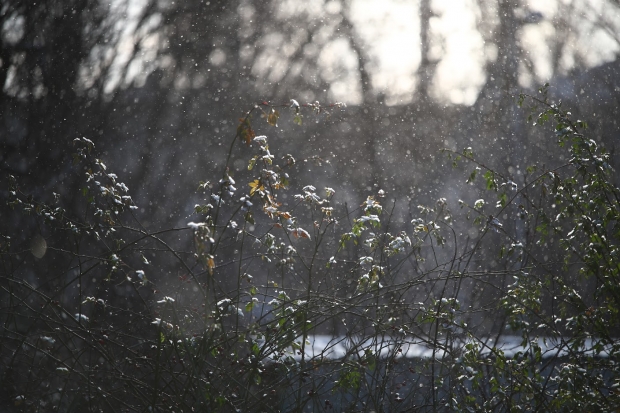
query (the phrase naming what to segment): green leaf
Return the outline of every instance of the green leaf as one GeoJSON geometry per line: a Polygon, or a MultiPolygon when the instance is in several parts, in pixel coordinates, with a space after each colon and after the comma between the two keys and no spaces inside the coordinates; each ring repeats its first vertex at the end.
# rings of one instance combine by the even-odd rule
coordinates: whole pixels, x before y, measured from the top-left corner
{"type": "Polygon", "coordinates": [[[498,196],[499,201],[498,201],[502,208],[505,207],[508,201],[508,198],[506,192],[502,193],[498,196]]]}
{"type": "Polygon", "coordinates": [[[496,183],[494,174],[492,171],[488,171],[484,173],[484,178],[486,182],[486,188],[489,190],[493,190],[497,188],[497,183],[496,183]]]}
{"type": "Polygon", "coordinates": [[[254,221],[253,215],[251,211],[248,211],[245,215],[244,217],[245,221],[251,224],[255,224],[255,219],[254,221]]]}
{"type": "Polygon", "coordinates": [[[466,182],[467,183],[473,183],[476,177],[478,172],[479,172],[480,168],[475,168],[471,173],[469,177],[466,182]]]}

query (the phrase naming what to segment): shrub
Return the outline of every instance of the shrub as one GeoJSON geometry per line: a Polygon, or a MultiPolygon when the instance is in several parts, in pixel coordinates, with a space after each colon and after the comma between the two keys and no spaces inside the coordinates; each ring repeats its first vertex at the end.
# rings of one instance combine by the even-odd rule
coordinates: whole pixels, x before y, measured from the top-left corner
{"type": "Polygon", "coordinates": [[[617,388],[619,281],[618,241],[619,189],[614,183],[606,152],[584,134],[585,122],[573,122],[561,106],[548,102],[544,87],[539,97],[521,95],[519,104],[529,103],[536,125],[552,121],[559,146],[570,153],[570,160],[550,170],[531,166],[522,184],[480,162],[469,147],[461,153],[446,151],[456,167],[462,160],[474,165],[466,183],[484,194],[470,206],[462,200],[454,211],[443,197],[431,206],[418,206],[409,224],[399,228],[380,189],[369,195],[362,205],[353,208],[337,199],[337,190],[294,181],[295,156],[278,154],[254,128],[275,126],[282,111],[291,110],[294,123],[302,123],[305,116],[321,116],[338,107],[292,102],[290,108],[259,105],[241,118],[220,177],[198,184],[203,198],[185,227],[153,230],[143,228],[128,188],[96,156],[95,144],[87,138],[76,139],[75,172],[85,174],[81,209],[63,209],[63,199],[43,204],[22,191],[16,179],[10,178],[8,204],[18,216],[30,216],[39,229],[30,242],[30,254],[5,235],[2,242],[2,405],[14,411],[461,411],[608,410],[619,404],[617,388]],[[232,154],[240,152],[247,157],[248,170],[235,174],[228,168],[232,154]],[[261,114],[266,123],[254,122],[261,114]]]}

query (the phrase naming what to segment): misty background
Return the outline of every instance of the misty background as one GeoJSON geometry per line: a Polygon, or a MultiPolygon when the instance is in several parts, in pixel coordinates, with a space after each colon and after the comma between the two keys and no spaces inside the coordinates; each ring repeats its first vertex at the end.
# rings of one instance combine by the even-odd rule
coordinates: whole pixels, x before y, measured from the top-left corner
{"type": "MultiPolygon", "coordinates": [[[[335,200],[353,210],[369,196],[383,190],[394,222],[405,226],[418,215],[417,205],[433,205],[442,197],[456,210],[460,199],[472,205],[482,194],[465,182],[472,166],[455,170],[441,149],[460,151],[470,146],[478,158],[522,186],[528,165],[538,164],[551,168],[564,159],[548,132],[528,126],[527,111],[515,106],[521,91],[533,93],[548,81],[551,97],[588,123],[592,138],[609,148],[616,171],[620,93],[620,3],[616,0],[541,1],[473,0],[448,1],[414,0],[249,1],[77,0],[39,2],[6,0],[0,8],[1,43],[0,48],[0,164],[3,182],[10,173],[17,178],[22,191],[48,202],[58,193],[67,209],[79,215],[83,172],[72,163],[73,139],[85,137],[95,142],[100,159],[129,187],[141,225],[150,231],[184,227],[196,218],[195,205],[206,202],[197,183],[221,178],[227,152],[241,117],[256,104],[285,105],[275,129],[257,115],[253,121],[258,135],[267,134],[272,152],[279,158],[290,152],[297,160],[291,185],[335,188],[335,200]],[[294,124],[294,109],[288,108],[291,98],[302,104],[320,102],[330,113],[305,113],[301,125],[294,124]],[[346,103],[346,108],[329,106],[338,102],[346,103]]],[[[35,261],[28,254],[35,239],[47,231],[21,216],[0,223],[4,234],[14,234],[12,243],[24,252],[21,273],[35,285],[39,285],[52,264],[35,261]]],[[[247,163],[255,151],[239,143],[233,151],[229,174],[239,183],[248,177],[247,163]]],[[[169,274],[179,271],[161,262],[160,270],[149,276],[165,290],[169,274]]],[[[465,227],[456,229],[475,242],[479,232],[465,227]]],[[[179,245],[191,250],[192,239],[179,236],[179,245]]],[[[481,261],[479,268],[493,268],[493,259],[481,261]]],[[[218,266],[231,258],[219,256],[218,266]]],[[[250,190],[240,187],[237,196],[250,190]]]]}

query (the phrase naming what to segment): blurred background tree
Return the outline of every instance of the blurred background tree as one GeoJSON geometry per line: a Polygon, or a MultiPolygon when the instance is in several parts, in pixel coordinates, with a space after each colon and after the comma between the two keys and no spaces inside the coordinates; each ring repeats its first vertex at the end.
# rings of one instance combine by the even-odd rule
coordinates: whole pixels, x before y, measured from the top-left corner
{"type": "MultiPolygon", "coordinates": [[[[0,45],[0,166],[3,176],[15,175],[25,191],[42,198],[79,193],[81,183],[69,159],[74,138],[85,137],[94,140],[112,168],[122,174],[149,229],[185,225],[201,197],[195,190],[197,183],[220,168],[240,115],[254,102],[287,103],[292,97],[302,103],[343,101],[350,106],[344,115],[337,111],[319,123],[304,118],[301,130],[292,130],[293,122],[282,118],[272,139],[285,152],[296,152],[303,160],[297,164],[298,180],[342,187],[336,198],[358,206],[368,194],[383,188],[396,203],[394,219],[405,222],[417,204],[433,203],[440,196],[473,202],[478,195],[462,185],[462,177],[451,172],[437,150],[473,146],[481,157],[491,159],[494,167],[507,167],[512,179],[521,186],[527,165],[543,160],[552,143],[525,125],[523,114],[514,108],[513,97],[522,89],[534,90],[550,79],[555,86],[550,95],[570,102],[574,113],[593,113],[590,127],[613,154],[617,145],[619,25],[617,1],[529,2],[501,0],[461,1],[447,8],[444,3],[429,0],[380,2],[345,0],[288,1],[198,0],[179,2],[160,0],[102,2],[90,0],[32,2],[7,0],[0,9],[1,40],[0,45]]],[[[27,221],[4,221],[2,233],[19,233],[13,241],[26,247],[40,230],[27,221]]],[[[231,162],[231,175],[242,175],[247,167],[242,155],[231,162]]]]}

